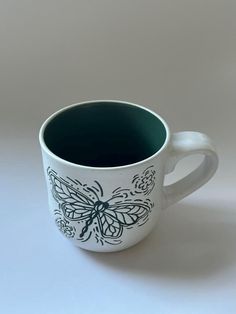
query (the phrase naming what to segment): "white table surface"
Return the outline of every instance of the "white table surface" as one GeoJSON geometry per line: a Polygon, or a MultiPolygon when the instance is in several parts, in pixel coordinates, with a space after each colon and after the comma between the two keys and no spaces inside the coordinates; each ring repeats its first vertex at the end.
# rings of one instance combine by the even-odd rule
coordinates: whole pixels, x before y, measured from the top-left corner
{"type": "MultiPolygon", "coordinates": [[[[232,1],[122,1],[44,1],[34,2],[13,0],[1,3],[0,14],[1,53],[0,58],[0,223],[0,313],[21,314],[128,313],[207,314],[236,313],[236,152],[235,148],[236,50],[236,3],[232,1]],[[57,231],[48,213],[46,191],[37,136],[40,125],[47,116],[65,105],[89,99],[122,99],[143,104],[161,114],[169,123],[173,131],[188,130],[198,130],[209,134],[216,142],[220,157],[220,167],[215,177],[205,186],[181,202],[162,212],[158,225],[151,235],[137,246],[122,252],[109,254],[90,253],[74,247],[57,231]]],[[[172,179],[176,179],[191,169],[196,159],[189,159],[179,165],[172,179]]]]}

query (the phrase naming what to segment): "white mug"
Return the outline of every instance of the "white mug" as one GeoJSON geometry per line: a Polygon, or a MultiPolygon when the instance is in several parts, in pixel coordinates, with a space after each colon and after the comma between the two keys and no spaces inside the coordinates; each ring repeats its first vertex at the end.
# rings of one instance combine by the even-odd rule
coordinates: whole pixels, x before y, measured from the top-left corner
{"type": "Polygon", "coordinates": [[[39,136],[48,191],[49,207],[58,229],[77,246],[88,250],[100,252],[107,252],[123,250],[139,242],[149,234],[156,224],[160,211],[175,203],[197,189],[212,177],[218,167],[218,158],[212,141],[204,134],[196,132],[183,132],[171,134],[167,123],[156,113],[142,106],[122,101],[99,100],[75,104],[62,109],[50,116],[41,127],[39,136]],[[184,157],[193,154],[201,154],[205,156],[199,167],[184,178],[168,186],[163,186],[164,176],[173,171],[178,161],[184,157]]]}

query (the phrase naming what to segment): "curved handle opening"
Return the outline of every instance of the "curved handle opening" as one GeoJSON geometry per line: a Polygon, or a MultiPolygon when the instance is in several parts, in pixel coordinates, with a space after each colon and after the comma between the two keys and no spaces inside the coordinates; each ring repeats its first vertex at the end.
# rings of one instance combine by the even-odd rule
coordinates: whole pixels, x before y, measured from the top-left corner
{"type": "Polygon", "coordinates": [[[200,165],[194,170],[183,178],[176,182],[163,187],[163,208],[166,208],[182,199],[196,190],[206,183],[214,174],[217,169],[218,165],[218,157],[214,145],[210,139],[204,134],[196,132],[181,132],[173,134],[170,144],[169,149],[169,157],[166,164],[166,174],[167,174],[173,171],[178,161],[182,159],[187,156],[194,154],[202,154],[204,158],[200,165]]]}

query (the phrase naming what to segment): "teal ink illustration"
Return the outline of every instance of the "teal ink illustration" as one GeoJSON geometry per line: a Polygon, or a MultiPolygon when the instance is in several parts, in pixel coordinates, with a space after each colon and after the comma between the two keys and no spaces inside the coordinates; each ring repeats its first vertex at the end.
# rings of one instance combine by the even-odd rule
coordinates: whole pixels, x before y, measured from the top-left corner
{"type": "Polygon", "coordinates": [[[154,205],[149,199],[141,199],[136,197],[139,194],[147,195],[151,193],[155,185],[155,172],[151,166],[144,170],[141,175],[135,175],[132,181],[133,185],[133,189],[119,187],[114,190],[109,197],[105,196],[102,185],[96,180],[92,186],[82,183],[78,180],[67,177],[65,178],[60,177],[56,172],[49,167],[47,171],[52,188],[52,194],[59,207],[54,210],[56,224],[61,232],[68,238],[74,238],[76,233],[77,228],[74,223],[70,226],[70,222],[77,222],[80,231],[78,231],[79,236],[78,240],[82,242],[88,241],[93,236],[96,240],[96,242],[102,244],[107,243],[113,245],[121,243],[121,237],[125,228],[128,229],[145,224],[148,221],[149,215],[154,205]]]}
{"type": "Polygon", "coordinates": [[[132,181],[133,184],[134,182],[135,188],[135,193],[142,193],[145,195],[149,195],[152,191],[155,185],[155,176],[156,172],[153,168],[153,166],[149,166],[151,167],[146,168],[141,175],[135,175],[132,181]]]}
{"type": "Polygon", "coordinates": [[[67,237],[70,238],[74,238],[76,230],[74,227],[70,226],[69,225],[69,221],[66,220],[59,217],[55,220],[56,224],[61,232],[67,237]]]}

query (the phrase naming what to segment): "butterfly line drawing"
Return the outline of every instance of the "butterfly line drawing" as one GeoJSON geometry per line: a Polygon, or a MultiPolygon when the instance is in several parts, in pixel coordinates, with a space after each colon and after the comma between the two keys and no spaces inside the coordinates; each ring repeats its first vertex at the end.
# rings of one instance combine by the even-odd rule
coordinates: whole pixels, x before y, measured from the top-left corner
{"type": "MultiPolygon", "coordinates": [[[[122,243],[120,238],[123,233],[124,228],[129,229],[135,226],[140,226],[148,222],[149,214],[154,205],[149,199],[134,199],[133,193],[130,189],[126,189],[119,187],[114,190],[110,198],[105,198],[102,186],[98,181],[94,181],[94,185],[90,186],[83,184],[76,179],[74,180],[68,177],[65,179],[59,176],[55,171],[48,167],[47,171],[52,188],[51,192],[59,207],[53,211],[58,218],[58,215],[64,218],[64,224],[68,227],[70,222],[76,222],[79,224],[84,224],[80,227],[79,238],[76,239],[84,242],[89,240],[92,235],[95,237],[96,241],[103,245],[106,243],[114,245],[122,243]]],[[[65,232],[69,228],[60,228],[61,232],[65,232]]],[[[73,228],[75,227],[73,223],[73,228]]]]}

